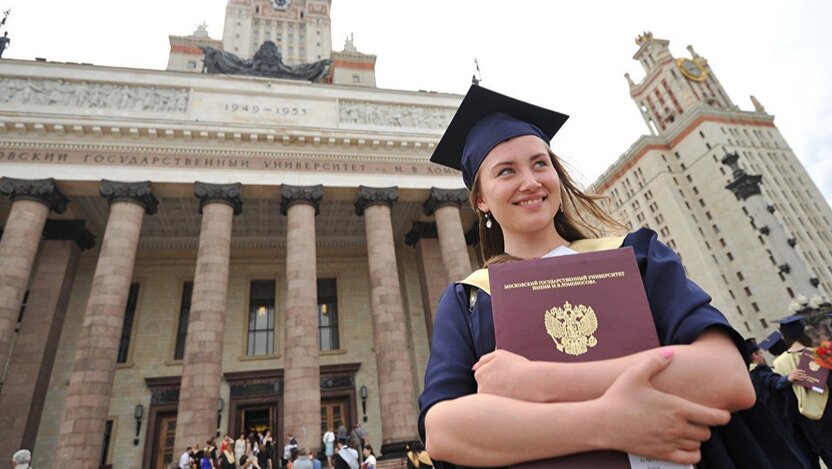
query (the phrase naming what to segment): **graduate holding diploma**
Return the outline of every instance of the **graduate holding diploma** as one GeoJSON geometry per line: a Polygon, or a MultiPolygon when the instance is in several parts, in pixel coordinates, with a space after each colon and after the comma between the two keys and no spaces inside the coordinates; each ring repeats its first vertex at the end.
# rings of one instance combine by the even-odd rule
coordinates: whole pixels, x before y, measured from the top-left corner
{"type": "Polygon", "coordinates": [[[675,463],[711,468],[744,467],[734,462],[713,427],[728,424],[731,412],[754,405],[755,396],[742,355],[744,339],[732,329],[723,315],[710,305],[710,297],[686,277],[679,258],[648,229],[640,229],[622,238],[600,238],[604,233],[624,229],[598,206],[598,196],[588,195],[577,188],[548,143],[568,117],[476,86],[469,90],[430,160],[461,171],[479,222],[480,248],[487,264],[627,246],[633,249],[662,347],[614,359],[579,363],[538,362],[502,350],[496,351],[487,275],[481,271],[448,287],[437,309],[431,348],[420,405],[419,432],[436,467],[496,467],[602,449],[614,450],[675,463]]]}

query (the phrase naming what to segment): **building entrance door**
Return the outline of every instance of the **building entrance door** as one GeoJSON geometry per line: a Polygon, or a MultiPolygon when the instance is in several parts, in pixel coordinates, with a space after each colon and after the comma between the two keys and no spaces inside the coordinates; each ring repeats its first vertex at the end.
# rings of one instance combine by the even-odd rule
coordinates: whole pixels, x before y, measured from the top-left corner
{"type": "Polygon", "coordinates": [[[351,422],[349,420],[349,398],[332,399],[322,400],[321,407],[321,432],[322,434],[330,428],[335,432],[342,425],[349,430],[351,422]]]}
{"type": "Polygon", "coordinates": [[[253,405],[251,406],[241,407],[239,429],[247,435],[251,433],[265,433],[268,429],[275,437],[277,426],[277,405],[253,405]]]}
{"type": "Polygon", "coordinates": [[[170,467],[174,462],[174,445],[176,426],[176,413],[160,414],[156,421],[156,426],[155,431],[156,439],[154,446],[153,469],[161,469],[170,467]]]}

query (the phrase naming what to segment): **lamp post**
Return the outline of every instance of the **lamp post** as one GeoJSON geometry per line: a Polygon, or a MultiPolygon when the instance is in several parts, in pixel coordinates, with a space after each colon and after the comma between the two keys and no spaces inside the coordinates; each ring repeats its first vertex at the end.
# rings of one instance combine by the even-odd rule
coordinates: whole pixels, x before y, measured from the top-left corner
{"type": "Polygon", "coordinates": [[[134,446],[139,446],[139,437],[141,426],[141,422],[143,415],[144,410],[143,405],[140,403],[135,406],[134,413],[134,417],[136,421],[136,430],[135,437],[133,441],[134,446]]]}
{"type": "Polygon", "coordinates": [[[366,414],[366,402],[368,395],[368,390],[366,386],[362,385],[359,391],[362,402],[363,422],[367,423],[368,419],[368,418],[366,414]]]}
{"type": "Polygon", "coordinates": [[[216,436],[219,437],[221,433],[220,431],[221,423],[221,416],[224,405],[224,401],[222,397],[220,397],[218,401],[217,410],[218,413],[217,418],[217,432],[216,436]]]}

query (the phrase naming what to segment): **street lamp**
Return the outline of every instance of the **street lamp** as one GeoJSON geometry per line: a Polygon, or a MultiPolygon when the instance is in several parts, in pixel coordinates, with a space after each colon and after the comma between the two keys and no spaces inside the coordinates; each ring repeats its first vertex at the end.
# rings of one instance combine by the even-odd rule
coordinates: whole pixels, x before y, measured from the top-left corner
{"type": "Polygon", "coordinates": [[[136,431],[134,441],[133,439],[134,446],[138,446],[139,442],[139,437],[141,425],[141,421],[143,417],[144,410],[143,406],[140,402],[139,404],[135,406],[134,413],[134,417],[136,421],[136,431]]]}
{"type": "Polygon", "coordinates": [[[363,421],[366,422],[368,421],[368,418],[366,414],[366,402],[368,395],[368,390],[366,386],[362,385],[360,389],[360,395],[362,402],[363,421]]]}

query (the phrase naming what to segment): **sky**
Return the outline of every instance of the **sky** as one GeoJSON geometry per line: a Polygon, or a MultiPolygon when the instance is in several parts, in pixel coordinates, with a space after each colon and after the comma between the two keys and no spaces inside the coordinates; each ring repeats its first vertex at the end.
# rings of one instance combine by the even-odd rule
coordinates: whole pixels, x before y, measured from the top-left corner
{"type": "MultiPolygon", "coordinates": [[[[471,82],[475,58],[479,61],[483,86],[572,116],[552,142],[554,151],[567,159],[584,183],[591,183],[642,135],[649,132],[629,94],[624,72],[638,82],[645,76],[641,65],[631,58],[638,48],[633,40],[643,31],[651,31],[656,38],[668,39],[674,57],[688,57],[687,44],[704,57],[734,103],[744,110],[753,110],[749,97],[752,93],[775,118],[775,123],[828,201],[832,201],[832,75],[832,2],[827,0],[747,1],[700,0],[695,2],[668,1],[454,0],[331,0],[333,50],[342,50],[345,38],[352,32],[358,51],[378,55],[376,70],[377,87],[394,89],[425,90],[464,94],[471,82]]],[[[144,0],[136,3],[119,0],[0,0],[0,10],[12,9],[5,28],[12,42],[3,57],[30,60],[40,56],[51,61],[92,63],[96,65],[165,69],[169,51],[168,35],[190,35],[204,21],[212,37],[221,39],[227,0],[144,0]]]]}

